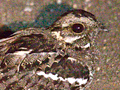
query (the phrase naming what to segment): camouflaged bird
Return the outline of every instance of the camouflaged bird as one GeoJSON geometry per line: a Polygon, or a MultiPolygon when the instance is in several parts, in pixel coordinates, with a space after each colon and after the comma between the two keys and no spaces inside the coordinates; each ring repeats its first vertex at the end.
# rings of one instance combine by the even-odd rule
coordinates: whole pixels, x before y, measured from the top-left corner
{"type": "Polygon", "coordinates": [[[58,18],[52,25],[45,29],[39,28],[29,28],[22,30],[16,32],[9,37],[0,40],[0,89],[3,90],[36,90],[77,90],[82,89],[89,85],[91,82],[93,78],[93,74],[94,72],[93,67],[94,61],[94,57],[90,49],[94,47],[94,40],[97,34],[101,29],[99,28],[101,27],[98,21],[96,20],[94,15],[86,11],[80,9],[78,10],[71,10],[65,13],[58,18]]]}

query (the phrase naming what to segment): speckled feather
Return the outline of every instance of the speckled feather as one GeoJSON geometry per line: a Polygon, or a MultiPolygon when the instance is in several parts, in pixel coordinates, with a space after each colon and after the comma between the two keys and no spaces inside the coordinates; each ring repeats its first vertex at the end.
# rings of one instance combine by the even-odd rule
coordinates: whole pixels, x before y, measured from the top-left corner
{"type": "Polygon", "coordinates": [[[90,50],[90,49],[94,49],[94,40],[96,36],[99,31],[99,25],[94,15],[90,13],[83,10],[72,10],[62,15],[49,27],[45,29],[39,28],[30,28],[23,30],[18,31],[14,33],[14,34],[7,38],[3,39],[0,40],[0,65],[1,63],[0,72],[0,86],[2,90],[4,89],[6,90],[10,89],[17,90],[19,89],[22,90],[48,90],[53,89],[51,90],[60,89],[75,90],[82,89],[88,85],[89,85],[92,80],[93,75],[94,57],[94,56],[90,50]],[[82,31],[77,31],[73,28],[80,25],[80,29],[76,28],[82,31]]]}

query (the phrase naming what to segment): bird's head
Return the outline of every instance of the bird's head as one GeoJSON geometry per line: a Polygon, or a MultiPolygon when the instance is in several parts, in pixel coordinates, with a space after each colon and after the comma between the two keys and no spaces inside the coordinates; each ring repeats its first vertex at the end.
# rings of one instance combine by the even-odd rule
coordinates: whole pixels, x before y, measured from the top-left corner
{"type": "Polygon", "coordinates": [[[49,27],[51,31],[53,37],[57,39],[58,41],[62,41],[67,45],[71,45],[72,47],[79,48],[88,48],[93,44],[94,40],[94,39],[99,31],[100,26],[94,15],[86,11],[80,9],[78,10],[72,10],[67,12],[62,15],[49,27]]]}

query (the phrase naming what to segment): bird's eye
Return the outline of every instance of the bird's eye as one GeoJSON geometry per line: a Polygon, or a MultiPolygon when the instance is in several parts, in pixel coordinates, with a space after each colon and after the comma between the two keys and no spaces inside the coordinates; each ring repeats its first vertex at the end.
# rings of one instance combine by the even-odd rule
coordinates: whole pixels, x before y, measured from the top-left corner
{"type": "Polygon", "coordinates": [[[72,30],[76,33],[80,33],[84,30],[84,26],[81,24],[75,24],[72,26],[72,30]]]}

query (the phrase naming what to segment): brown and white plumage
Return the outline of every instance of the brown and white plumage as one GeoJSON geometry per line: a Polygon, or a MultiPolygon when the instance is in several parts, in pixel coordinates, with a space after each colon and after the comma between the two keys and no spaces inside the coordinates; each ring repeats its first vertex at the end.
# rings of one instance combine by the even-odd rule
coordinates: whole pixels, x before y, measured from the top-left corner
{"type": "Polygon", "coordinates": [[[30,28],[18,31],[14,33],[14,34],[7,38],[3,39],[0,40],[0,65],[1,63],[0,72],[0,89],[11,89],[15,90],[19,89],[28,90],[41,90],[41,89],[45,90],[54,89],[52,90],[59,89],[76,90],[81,89],[87,86],[92,80],[93,73],[92,66],[94,59],[91,52],[88,52],[88,48],[94,47],[93,46],[95,37],[99,31],[99,25],[94,15],[90,13],[83,10],[72,10],[62,15],[49,27],[45,29],[35,28],[30,28]]]}

